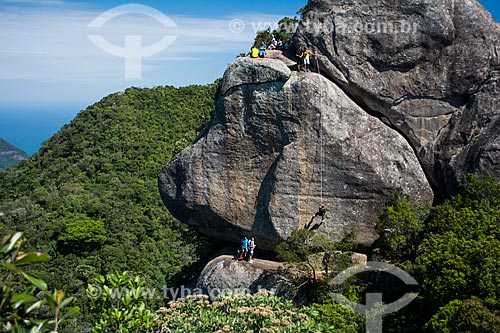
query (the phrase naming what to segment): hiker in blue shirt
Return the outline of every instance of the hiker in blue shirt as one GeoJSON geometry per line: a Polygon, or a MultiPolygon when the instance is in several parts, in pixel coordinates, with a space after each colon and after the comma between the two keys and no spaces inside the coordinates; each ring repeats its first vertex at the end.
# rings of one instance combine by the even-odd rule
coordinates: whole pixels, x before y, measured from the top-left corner
{"type": "Polygon", "coordinates": [[[246,258],[248,250],[248,240],[246,236],[245,235],[241,241],[241,245],[242,253],[243,258],[246,258]]]}
{"type": "Polygon", "coordinates": [[[265,43],[263,42],[260,47],[259,52],[259,57],[261,58],[265,58],[267,53],[266,50],[267,48],[265,43]]]}

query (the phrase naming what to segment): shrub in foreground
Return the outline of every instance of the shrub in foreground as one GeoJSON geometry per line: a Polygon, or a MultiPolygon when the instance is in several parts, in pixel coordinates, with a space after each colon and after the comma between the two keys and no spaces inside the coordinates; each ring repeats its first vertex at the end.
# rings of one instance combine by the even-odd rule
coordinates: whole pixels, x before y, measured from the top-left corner
{"type": "Polygon", "coordinates": [[[331,332],[337,333],[346,332],[343,328],[322,323],[317,320],[318,312],[309,307],[294,307],[291,301],[285,301],[264,291],[254,295],[230,295],[222,296],[212,303],[208,302],[208,296],[202,295],[193,296],[168,303],[168,307],[160,309],[158,322],[159,328],[158,332],[164,333],[173,332],[181,333],[230,332],[236,333],[263,332],[285,333],[316,332],[326,333],[331,332]]]}

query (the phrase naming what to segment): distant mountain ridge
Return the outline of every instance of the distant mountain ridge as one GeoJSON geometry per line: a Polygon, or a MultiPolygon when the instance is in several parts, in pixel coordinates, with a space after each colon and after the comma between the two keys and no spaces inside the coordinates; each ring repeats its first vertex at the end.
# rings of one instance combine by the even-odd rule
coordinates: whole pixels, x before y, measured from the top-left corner
{"type": "Polygon", "coordinates": [[[0,173],[12,167],[17,165],[21,162],[28,159],[29,155],[25,152],[6,141],[0,138],[0,173]]]}

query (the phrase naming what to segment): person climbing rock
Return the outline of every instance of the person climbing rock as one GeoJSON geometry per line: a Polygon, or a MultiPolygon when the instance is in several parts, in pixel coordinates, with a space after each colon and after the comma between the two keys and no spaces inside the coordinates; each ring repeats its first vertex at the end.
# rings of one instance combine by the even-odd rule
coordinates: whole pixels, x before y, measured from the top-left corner
{"type": "Polygon", "coordinates": [[[249,263],[253,263],[254,252],[255,246],[256,248],[255,241],[254,237],[252,237],[248,242],[249,255],[249,259],[248,261],[249,263]]]}
{"type": "Polygon", "coordinates": [[[313,215],[310,221],[305,227],[307,229],[311,231],[314,231],[320,228],[322,225],[324,221],[326,214],[326,208],[322,204],[319,208],[318,212],[313,215]],[[316,217],[317,217],[320,216],[321,218],[321,222],[317,224],[313,225],[313,223],[316,217]]]}
{"type": "Polygon", "coordinates": [[[248,242],[249,242],[246,236],[244,236],[241,241],[241,254],[243,258],[246,258],[248,250],[248,242]]]}
{"type": "Polygon", "coordinates": [[[306,48],[304,48],[304,50],[302,54],[303,64],[304,72],[310,72],[310,68],[309,70],[310,64],[310,57],[313,56],[315,57],[317,55],[313,53],[313,52],[306,48]]]}
{"type": "Polygon", "coordinates": [[[323,204],[319,208],[318,212],[312,217],[314,218],[319,216],[322,218],[322,222],[325,218],[326,213],[326,209],[323,204]]]}
{"type": "Polygon", "coordinates": [[[301,49],[300,47],[297,54],[296,52],[296,56],[298,59],[297,65],[298,69],[298,72],[301,72],[302,70],[302,64],[303,60],[302,60],[305,47],[301,47],[301,49]]]}
{"type": "Polygon", "coordinates": [[[259,56],[259,49],[254,45],[251,49],[251,58],[258,58],[259,56]]]}

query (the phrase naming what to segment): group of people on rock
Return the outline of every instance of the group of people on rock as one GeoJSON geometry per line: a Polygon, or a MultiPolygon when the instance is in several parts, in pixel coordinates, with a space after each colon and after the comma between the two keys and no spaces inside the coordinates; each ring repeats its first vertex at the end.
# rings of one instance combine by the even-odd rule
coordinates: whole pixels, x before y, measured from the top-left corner
{"type": "Polygon", "coordinates": [[[306,47],[304,46],[299,49],[299,53],[295,54],[299,58],[298,67],[298,71],[311,72],[310,67],[310,62],[311,56],[316,57],[316,54],[311,51],[306,47]]]}
{"type": "Polygon", "coordinates": [[[258,49],[256,45],[253,46],[251,50],[251,57],[254,58],[265,58],[267,54],[267,48],[264,42],[258,49]]]}
{"type": "Polygon", "coordinates": [[[280,50],[284,49],[284,45],[282,41],[280,40],[275,40],[277,39],[273,37],[269,46],[268,47],[269,50],[273,50],[277,49],[280,50]]]}
{"type": "Polygon", "coordinates": [[[254,236],[249,239],[245,236],[244,235],[241,241],[241,247],[238,251],[237,256],[237,260],[240,261],[246,260],[250,263],[253,263],[254,251],[254,250],[256,246],[254,236]]]}
{"type": "MultiPolygon", "coordinates": [[[[298,64],[298,71],[311,72],[310,67],[311,56],[316,58],[316,54],[306,47],[300,47],[296,56],[298,59],[297,66],[298,64]]],[[[266,45],[263,41],[259,48],[256,44],[251,49],[250,57],[254,58],[265,58],[267,55],[267,50],[283,49],[283,44],[281,41],[277,41],[273,38],[270,45],[266,47],[266,45]]]]}
{"type": "MultiPolygon", "coordinates": [[[[254,251],[256,247],[254,236],[249,239],[244,235],[241,240],[241,248],[238,249],[237,253],[236,260],[241,261],[247,260],[249,263],[253,263],[254,255],[254,251]]],[[[313,231],[319,228],[323,223],[325,219],[326,214],[326,210],[325,205],[321,204],[318,211],[313,215],[311,220],[306,227],[309,230],[313,231]],[[321,222],[313,227],[312,224],[316,217],[321,217],[321,222]]]]}

